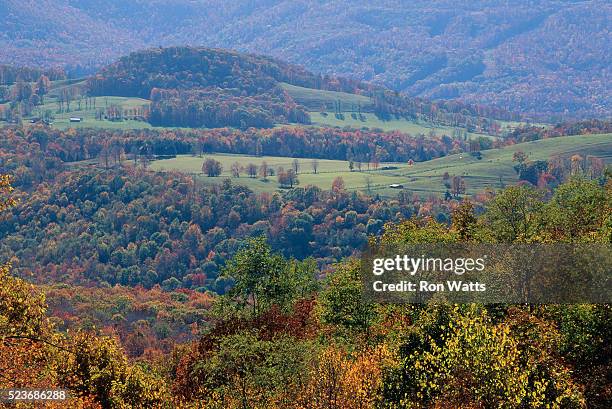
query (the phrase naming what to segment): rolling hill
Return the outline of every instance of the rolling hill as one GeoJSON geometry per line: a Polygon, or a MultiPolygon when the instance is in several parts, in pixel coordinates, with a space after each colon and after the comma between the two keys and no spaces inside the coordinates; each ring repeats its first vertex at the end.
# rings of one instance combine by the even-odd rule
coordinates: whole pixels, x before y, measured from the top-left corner
{"type": "Polygon", "coordinates": [[[404,119],[411,121],[425,120],[435,124],[466,128],[470,131],[496,132],[500,129],[493,119],[516,120],[518,115],[499,109],[456,102],[431,102],[392,91],[383,87],[341,77],[320,76],[298,66],[271,57],[203,47],[158,47],[134,52],[105,67],[87,80],[88,95],[148,98],[152,100],[149,121],[153,126],[214,127],[229,126],[243,128],[251,127],[268,128],[280,123],[296,123],[307,124],[311,122],[308,112],[332,112],[336,118],[343,119],[345,112],[353,113],[356,119],[363,112],[373,113],[384,121],[404,119]]]}
{"type": "Polygon", "coordinates": [[[458,98],[471,103],[490,104],[527,113],[533,118],[611,116],[610,26],[612,7],[606,0],[580,1],[545,0],[536,2],[524,0],[509,3],[503,0],[460,2],[449,1],[341,0],[323,2],[312,0],[240,0],[229,2],[214,0],[125,1],[115,0],[5,0],[0,6],[0,62],[25,65],[69,66],[72,72],[92,71],[131,51],[153,46],[201,45],[268,54],[324,74],[335,74],[378,83],[414,96],[433,98],[458,98]]]}

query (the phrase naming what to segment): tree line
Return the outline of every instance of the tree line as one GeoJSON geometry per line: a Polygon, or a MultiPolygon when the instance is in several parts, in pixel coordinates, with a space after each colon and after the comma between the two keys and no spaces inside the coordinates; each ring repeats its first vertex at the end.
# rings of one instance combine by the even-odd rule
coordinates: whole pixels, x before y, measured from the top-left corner
{"type": "Polygon", "coordinates": [[[217,88],[212,88],[185,91],[171,90],[165,90],[154,88],[151,93],[152,102],[148,119],[153,126],[169,126],[217,128],[228,126],[243,129],[251,127],[260,128],[271,128],[278,123],[299,123],[306,124],[310,123],[310,116],[304,108],[296,104],[288,94],[276,87],[272,91],[251,96],[244,96],[239,93],[217,88]]]}

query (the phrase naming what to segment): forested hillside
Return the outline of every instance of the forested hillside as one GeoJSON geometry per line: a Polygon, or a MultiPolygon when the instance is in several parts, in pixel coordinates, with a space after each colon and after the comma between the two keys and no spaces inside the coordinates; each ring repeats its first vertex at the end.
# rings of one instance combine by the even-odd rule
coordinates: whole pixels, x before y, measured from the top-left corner
{"type": "MultiPolygon", "coordinates": [[[[147,166],[156,154],[170,156],[177,153],[195,153],[202,148],[209,152],[233,145],[250,146],[254,154],[258,145],[267,151],[279,145],[313,154],[317,148],[324,155],[366,154],[372,142],[365,133],[336,133],[327,145],[336,149],[328,152],[314,144],[301,145],[310,138],[316,139],[321,133],[295,134],[289,129],[271,131],[270,142],[262,144],[258,134],[244,135],[238,132],[204,135],[198,138],[188,134],[169,134],[116,135],[106,142],[100,139],[101,134],[88,131],[77,134],[54,132],[39,127],[24,134],[18,130],[4,129],[0,131],[2,170],[12,174],[22,202],[0,222],[0,230],[5,238],[0,246],[2,256],[10,259],[13,255],[20,260],[17,271],[33,271],[43,282],[62,281],[69,276],[72,283],[104,285],[140,285],[150,288],[158,283],[170,291],[179,287],[225,292],[230,284],[219,277],[220,269],[245,238],[266,235],[275,250],[282,250],[285,255],[300,258],[313,257],[321,265],[329,265],[355,252],[366,244],[368,235],[380,232],[384,223],[410,217],[424,211],[433,215],[448,213],[450,204],[435,200],[425,206],[406,192],[395,200],[383,200],[364,193],[346,190],[340,182],[322,189],[307,185],[271,194],[258,194],[229,180],[213,186],[179,173],[159,173],[148,171],[147,166]]],[[[429,141],[428,145],[397,135],[373,135],[378,138],[389,137],[388,143],[401,140],[443,151],[452,148],[439,141],[429,141]]]]}
{"type": "Polygon", "coordinates": [[[611,5],[604,0],[586,1],[549,0],[537,2],[476,1],[459,3],[448,1],[336,1],[242,0],[230,2],[215,0],[132,1],[62,0],[27,1],[9,0],[0,5],[0,62],[32,66],[40,64],[69,66],[69,70],[90,73],[130,51],[152,46],[186,44],[228,48],[272,55],[323,74],[335,74],[375,82],[412,95],[433,98],[458,98],[471,103],[486,104],[523,112],[537,118],[559,117],[610,116],[610,36],[611,5]]]}
{"type": "Polygon", "coordinates": [[[129,97],[150,98],[152,102],[148,119],[154,125],[197,127],[220,127],[224,126],[269,128],[278,122],[311,123],[306,106],[315,111],[327,112],[331,99],[335,114],[341,118],[345,110],[357,116],[364,112],[374,112],[377,117],[383,120],[397,119],[412,120],[421,119],[446,125],[473,128],[476,123],[486,132],[498,132],[499,126],[493,119],[514,120],[520,116],[497,108],[463,104],[457,101],[433,103],[393,92],[385,88],[345,78],[316,75],[300,67],[267,57],[198,47],[171,47],[151,49],[133,53],[106,67],[87,80],[87,93],[93,96],[115,95],[129,97]],[[320,106],[313,107],[310,98],[302,99],[305,94],[320,96],[320,106]]]}
{"type": "MultiPolygon", "coordinates": [[[[385,407],[479,406],[502,407],[542,406],[607,408],[612,397],[609,390],[611,317],[609,305],[452,305],[420,304],[394,305],[371,303],[361,297],[360,260],[351,258],[335,266],[323,281],[316,281],[319,273],[310,261],[298,262],[271,250],[263,238],[248,239],[228,261],[220,276],[234,283],[232,289],[209,305],[205,297],[199,302],[183,292],[160,293],[158,287],[146,296],[141,289],[122,297],[123,288],[108,290],[109,297],[117,297],[118,311],[128,311],[127,304],[156,295],[167,306],[179,303],[209,310],[208,325],[195,341],[176,345],[169,354],[150,347],[152,323],[160,335],[168,334],[168,311],[160,311],[157,320],[146,316],[153,306],[150,301],[138,311],[143,318],[132,325],[133,336],[119,344],[114,328],[120,330],[127,319],[117,312],[103,332],[94,328],[63,332],[58,328],[70,314],[48,319],[45,298],[38,289],[11,274],[11,265],[0,267],[0,351],[3,388],[16,388],[24,383],[37,388],[65,388],[70,394],[70,407],[94,409],[142,407],[159,408],[239,408],[252,407],[279,408],[350,409],[385,407]],[[126,354],[144,354],[139,361],[128,361],[126,354]]],[[[510,243],[551,241],[609,243],[611,238],[610,209],[611,186],[578,178],[562,185],[546,200],[533,186],[509,187],[490,199],[480,217],[474,214],[474,206],[467,200],[454,209],[450,226],[423,217],[386,226],[385,232],[373,239],[384,245],[479,242],[510,243]],[[519,203],[520,217],[505,210],[519,203]]],[[[64,302],[64,310],[96,301],[95,290],[71,298],[66,289],[50,290],[52,303],[64,302]]],[[[9,180],[3,177],[1,186],[3,211],[13,204],[9,180]]],[[[108,306],[98,301],[96,312],[103,313],[108,306]]],[[[64,400],[48,407],[66,407],[64,400]]]]}

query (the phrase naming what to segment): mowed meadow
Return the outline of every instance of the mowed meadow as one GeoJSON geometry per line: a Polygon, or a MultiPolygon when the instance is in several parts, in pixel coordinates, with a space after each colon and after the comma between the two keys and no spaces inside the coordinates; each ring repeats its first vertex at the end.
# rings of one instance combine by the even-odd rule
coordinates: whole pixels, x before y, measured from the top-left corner
{"type": "MultiPolygon", "coordinates": [[[[374,170],[373,165],[370,165],[370,171],[367,164],[362,164],[362,172],[358,171],[355,164],[355,170],[351,172],[348,161],[266,156],[258,156],[223,154],[213,154],[201,157],[189,155],[180,155],[172,159],[157,160],[151,163],[150,169],[160,171],[178,171],[195,175],[205,183],[218,183],[225,178],[231,178],[234,183],[246,186],[258,192],[271,192],[280,189],[276,174],[281,167],[286,170],[292,168],[296,159],[298,164],[298,179],[300,185],[314,185],[324,189],[329,189],[334,179],[341,176],[348,190],[366,190],[370,184],[371,189],[387,184],[396,183],[396,177],[392,175],[383,175],[380,170],[374,170]],[[223,168],[221,175],[217,177],[207,177],[202,172],[202,163],[208,158],[212,158],[220,162],[223,168]],[[237,162],[244,168],[251,163],[258,167],[258,175],[251,178],[244,169],[238,178],[232,177],[231,166],[237,162]],[[269,176],[264,180],[259,173],[259,171],[264,161],[274,174],[269,176]]],[[[379,168],[388,167],[402,167],[406,164],[394,163],[380,163],[379,168]]]]}
{"type": "Polygon", "coordinates": [[[238,178],[232,177],[231,168],[236,161],[244,168],[251,163],[260,168],[264,162],[275,171],[280,167],[286,170],[292,168],[295,159],[299,163],[298,177],[300,185],[314,185],[324,189],[329,189],[334,179],[341,176],[347,190],[361,190],[385,196],[396,196],[398,189],[389,187],[393,184],[401,184],[403,188],[421,194],[443,194],[446,190],[443,179],[445,172],[452,176],[461,176],[465,181],[467,194],[474,194],[486,188],[499,189],[518,182],[518,176],[514,169],[513,154],[521,150],[532,160],[546,160],[555,155],[571,155],[575,154],[596,156],[608,163],[612,163],[612,133],[598,135],[581,135],[547,139],[482,151],[480,159],[467,153],[460,153],[424,162],[418,162],[411,165],[404,163],[379,163],[377,170],[371,165],[363,164],[360,172],[355,164],[352,172],[348,161],[282,157],[221,154],[212,154],[203,156],[181,155],[171,159],[157,160],[151,163],[150,169],[157,171],[177,171],[195,175],[205,183],[217,183],[226,178],[232,178],[233,183],[246,186],[256,191],[271,192],[280,189],[275,176],[268,176],[267,180],[263,180],[261,176],[251,177],[243,170],[238,178]],[[212,158],[220,162],[224,169],[219,177],[206,177],[202,171],[202,164],[206,158],[212,158]],[[313,161],[316,162],[317,172],[313,168],[313,161]]]}

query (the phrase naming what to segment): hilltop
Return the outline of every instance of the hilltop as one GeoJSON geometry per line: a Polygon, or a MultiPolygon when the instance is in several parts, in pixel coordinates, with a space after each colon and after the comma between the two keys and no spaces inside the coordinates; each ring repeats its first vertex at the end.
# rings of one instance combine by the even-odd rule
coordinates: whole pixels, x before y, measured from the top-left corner
{"type": "MultiPolygon", "coordinates": [[[[74,125],[113,128],[174,127],[197,128],[271,128],[280,124],[297,124],[398,130],[414,134],[437,134],[436,129],[447,134],[459,132],[497,135],[520,119],[520,115],[495,108],[452,101],[431,102],[425,99],[415,98],[375,85],[342,77],[315,74],[298,65],[290,64],[271,57],[219,49],[180,46],[176,47],[159,47],[134,52],[103,68],[89,78],[51,81],[41,79],[45,85],[42,89],[38,81],[29,84],[23,80],[29,69],[23,69],[24,74],[12,75],[12,83],[2,87],[4,98],[0,97],[0,118],[12,121],[18,117],[36,121],[43,117],[57,119],[59,126],[64,128],[73,124],[69,119],[73,116],[82,119],[74,125]]],[[[21,72],[13,67],[9,67],[11,73],[21,72]]]]}
{"type": "Polygon", "coordinates": [[[26,65],[68,66],[72,72],[91,72],[131,51],[159,45],[203,45],[271,55],[323,74],[334,74],[377,83],[413,96],[441,99],[458,98],[468,102],[502,107],[528,113],[532,118],[610,116],[610,74],[609,35],[612,6],[604,0],[584,1],[547,0],[535,2],[525,0],[509,3],[499,0],[456,3],[449,0],[400,2],[389,0],[375,2],[339,0],[334,2],[275,0],[200,1],[176,0],[163,1],[75,0],[6,0],[0,7],[0,61],[26,65]]]}
{"type": "Polygon", "coordinates": [[[411,120],[424,119],[446,125],[473,128],[477,126],[486,131],[492,130],[492,119],[516,120],[518,116],[502,110],[453,102],[431,102],[397,93],[383,87],[341,77],[317,75],[301,67],[270,57],[211,48],[183,47],[154,48],[135,52],[102,69],[86,82],[89,95],[99,96],[103,95],[148,98],[152,101],[150,120],[151,124],[195,127],[236,126],[270,127],[277,123],[310,123],[309,113],[331,111],[340,120],[347,112],[357,119],[364,113],[373,113],[381,120],[401,119],[411,120]]]}
{"type": "Polygon", "coordinates": [[[135,52],[100,70],[89,82],[89,87],[93,94],[102,95],[131,96],[148,98],[153,88],[190,90],[200,88],[214,87],[237,90],[252,95],[269,91],[280,81],[315,88],[324,80],[298,66],[288,64],[277,59],[260,55],[240,53],[228,50],[199,47],[170,47],[168,48],[155,48],[135,52]]]}

